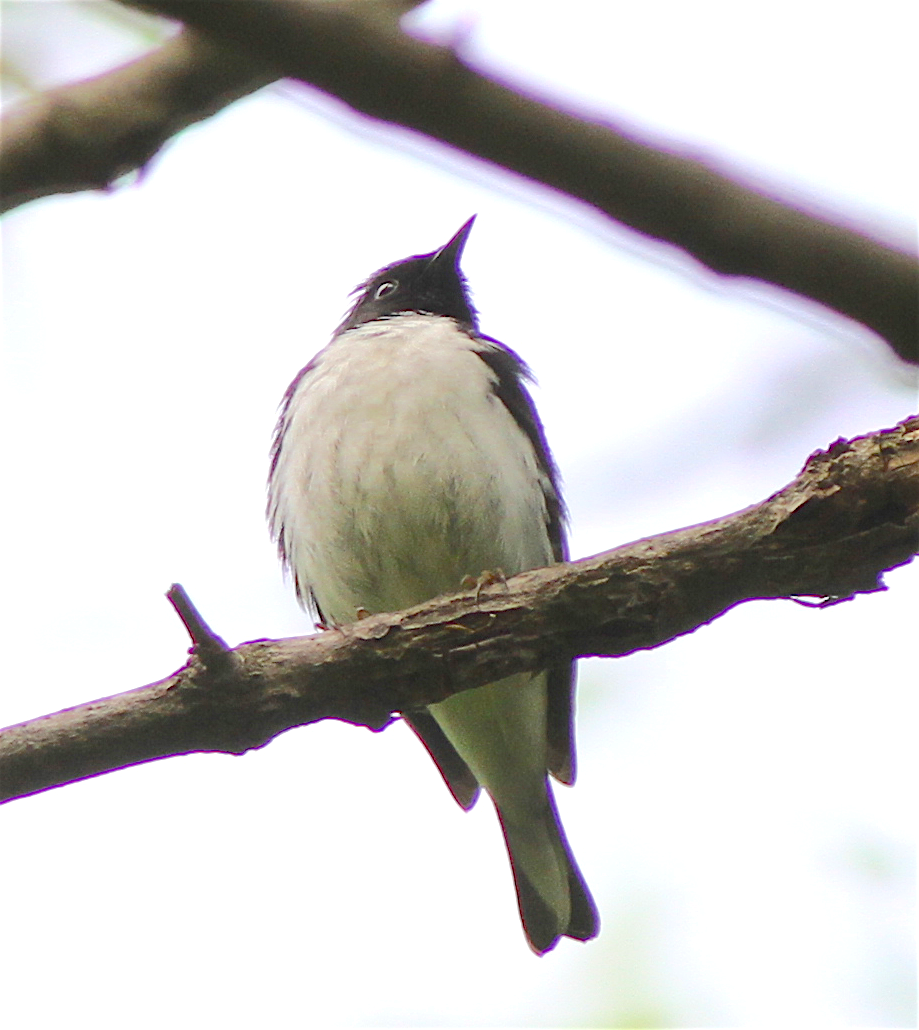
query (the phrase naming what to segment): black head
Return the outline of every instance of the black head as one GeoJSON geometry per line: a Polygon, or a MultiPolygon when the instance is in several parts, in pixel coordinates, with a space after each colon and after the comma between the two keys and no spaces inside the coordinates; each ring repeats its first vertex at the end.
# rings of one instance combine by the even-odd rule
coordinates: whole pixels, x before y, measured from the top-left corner
{"type": "Polygon", "coordinates": [[[357,299],[339,328],[339,332],[376,319],[404,312],[415,311],[448,316],[475,329],[477,316],[471,304],[465,279],[460,268],[461,254],[475,219],[473,215],[445,246],[432,253],[414,256],[384,267],[356,289],[357,299]]]}

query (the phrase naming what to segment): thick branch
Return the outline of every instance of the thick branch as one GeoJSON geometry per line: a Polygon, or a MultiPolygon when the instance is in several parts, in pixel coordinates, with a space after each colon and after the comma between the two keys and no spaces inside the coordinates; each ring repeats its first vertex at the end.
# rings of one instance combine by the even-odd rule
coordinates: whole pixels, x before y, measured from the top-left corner
{"type": "Polygon", "coordinates": [[[762,279],[818,300],[874,329],[904,357],[919,361],[919,279],[914,259],[853,233],[744,188],[701,162],[644,145],[610,125],[582,120],[516,92],[471,70],[448,48],[428,45],[399,32],[394,24],[370,23],[355,10],[342,10],[328,4],[289,3],[284,0],[239,0],[227,6],[192,0],[143,0],[142,7],[197,25],[266,58],[288,74],[330,92],[360,111],[422,132],[578,198],[643,233],[682,247],[717,273],[762,279]]]}
{"type": "Polygon", "coordinates": [[[919,273],[915,259],[864,237],[749,190],[701,162],[641,144],[610,125],[582,120],[514,91],[469,69],[450,49],[424,44],[400,32],[394,23],[361,16],[359,8],[344,9],[325,3],[291,3],[286,0],[240,0],[228,5],[189,0],[144,0],[143,6],[203,28],[264,57],[286,73],[336,95],[361,112],[414,129],[581,199],[636,230],[681,247],[717,273],[765,280],[817,300],[877,331],[907,360],[919,361],[919,273]]]}
{"type": "MultiPolygon", "coordinates": [[[[369,115],[416,130],[575,197],[644,234],[679,246],[718,274],[764,280],[818,301],[874,329],[906,360],[919,361],[919,281],[914,258],[748,189],[700,161],[645,145],[610,124],[584,121],[473,72],[448,48],[429,45],[400,33],[392,18],[382,17],[377,4],[294,3],[289,0],[235,0],[231,5],[204,0],[145,0],[133,4],[194,25],[260,59],[262,65],[319,87],[369,115]]],[[[171,132],[192,121],[180,89],[172,92],[176,115],[172,131],[167,113],[159,109],[135,146],[130,124],[120,126],[125,152],[117,155],[114,145],[119,135],[109,123],[112,108],[98,95],[104,161],[83,172],[61,157],[99,149],[92,138],[72,139],[93,124],[90,116],[52,118],[67,125],[63,134],[35,116],[28,133],[4,124],[4,135],[14,143],[14,155],[0,167],[2,177],[8,162],[15,172],[4,188],[15,193],[8,206],[59,189],[79,189],[111,182],[115,172],[142,164],[171,132]]],[[[226,54],[214,63],[228,75],[227,94],[255,88],[226,54]]],[[[204,102],[216,108],[228,101],[211,88],[204,102]]],[[[130,89],[119,107],[129,124],[132,108],[130,89]]],[[[153,82],[139,91],[157,92],[153,82]]],[[[60,91],[68,106],[73,98],[60,91]]]]}
{"type": "Polygon", "coordinates": [[[836,444],[813,455],[795,481],[761,504],[711,522],[633,543],[588,559],[526,573],[475,596],[444,597],[405,612],[370,617],[351,626],[308,637],[246,643],[228,653],[235,659],[207,666],[196,658],[163,681],[0,731],[0,799],[10,799],[125,766],[192,751],[241,752],[263,745],[288,728],[332,717],[379,730],[394,713],[410,710],[517,671],[538,670],[559,656],[619,656],[658,645],[705,624],[744,600],[806,596],[836,600],[883,589],[881,572],[908,562],[919,549],[919,416],[895,428],[836,444]]]}

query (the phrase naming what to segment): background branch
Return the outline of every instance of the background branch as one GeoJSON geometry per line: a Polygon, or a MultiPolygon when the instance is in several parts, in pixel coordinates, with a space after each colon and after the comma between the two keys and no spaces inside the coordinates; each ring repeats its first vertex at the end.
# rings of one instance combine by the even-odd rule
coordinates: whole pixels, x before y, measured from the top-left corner
{"type": "Polygon", "coordinates": [[[119,68],[84,81],[53,89],[18,105],[1,120],[3,146],[0,158],[1,212],[25,203],[48,195],[109,187],[119,176],[144,166],[173,135],[278,77],[264,70],[266,62],[194,29],[186,29],[161,47],[119,68]]]}
{"type": "MultiPolygon", "coordinates": [[[[132,126],[134,102],[122,103],[114,120],[105,98],[105,76],[93,81],[106,145],[96,148],[88,94],[77,94],[79,117],[63,117],[75,96],[59,90],[56,110],[33,111],[30,124],[13,121],[3,131],[14,147],[0,172],[13,186],[10,205],[60,189],[79,189],[106,184],[116,175],[147,160],[170,134],[275,76],[288,74],[337,96],[359,111],[418,131],[587,202],[601,212],[649,236],[679,246],[717,274],[761,279],[818,301],[874,329],[906,360],[919,361],[919,274],[914,258],[750,189],[699,160],[643,144],[611,124],[582,120],[474,72],[450,49],[411,39],[373,5],[237,0],[231,5],[187,0],[147,0],[133,5],[184,21],[255,57],[275,74],[259,74],[229,49],[206,54],[192,41],[191,81],[205,86],[194,103],[184,89],[171,89],[173,114],[163,107],[164,92],[142,79],[159,75],[153,54],[131,66],[123,97],[153,96],[152,117],[138,104],[139,124],[132,126]],[[84,156],[99,150],[104,158],[98,164],[84,156]],[[224,80],[213,81],[215,67],[222,70],[224,80]],[[72,131],[91,135],[75,143],[72,131]]],[[[181,54],[161,57],[165,74],[182,81],[181,54]]]]}
{"type": "Polygon", "coordinates": [[[620,656],[656,646],[705,624],[744,600],[805,596],[837,600],[883,589],[881,573],[909,561],[919,549],[919,416],[891,429],[836,444],[813,455],[795,481],[762,503],[717,520],[633,543],[588,559],[522,574],[476,597],[465,595],[441,598],[405,612],[371,617],[345,628],[313,636],[243,644],[231,652],[237,659],[208,668],[198,658],[158,683],[0,731],[0,799],[7,800],[136,763],[196,751],[242,752],[263,745],[285,729],[331,717],[380,730],[394,713],[409,710],[518,671],[541,669],[552,656],[620,656]]]}

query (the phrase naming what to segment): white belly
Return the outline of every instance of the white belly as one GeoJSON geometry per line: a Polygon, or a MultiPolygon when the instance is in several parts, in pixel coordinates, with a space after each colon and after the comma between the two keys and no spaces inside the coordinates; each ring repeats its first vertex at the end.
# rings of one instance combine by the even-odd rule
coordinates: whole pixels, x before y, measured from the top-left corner
{"type": "Polygon", "coordinates": [[[460,588],[462,577],[500,568],[508,575],[552,562],[540,475],[531,444],[493,390],[494,374],[472,350],[473,343],[450,319],[410,314],[357,327],[327,347],[300,381],[291,402],[271,500],[276,524],[283,525],[286,553],[302,587],[311,588],[325,617],[336,623],[352,621],[360,607],[372,612],[399,609],[460,588]]]}

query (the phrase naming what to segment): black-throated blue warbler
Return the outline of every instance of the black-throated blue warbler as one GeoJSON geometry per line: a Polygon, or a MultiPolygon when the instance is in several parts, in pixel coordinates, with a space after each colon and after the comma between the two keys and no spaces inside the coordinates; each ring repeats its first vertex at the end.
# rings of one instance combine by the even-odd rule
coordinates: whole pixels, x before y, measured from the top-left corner
{"type": "MultiPolygon", "coordinates": [[[[443,248],[386,266],[357,288],[355,301],[330,342],[293,380],[284,398],[272,448],[268,511],[271,530],[302,602],[328,626],[349,624],[365,613],[396,611],[458,589],[465,578],[500,572],[507,576],[567,559],[565,515],[557,471],[526,384],[531,377],[526,364],[506,346],[481,333],[459,260],[475,219],[471,217],[443,248]]],[[[495,803],[510,857],[522,921],[531,948],[542,955],[564,936],[585,940],[598,934],[597,910],[564,836],[547,774],[572,784],[575,772],[573,721],[574,668],[563,660],[542,673],[514,675],[404,716],[429,751],[459,805],[469,809],[483,786],[495,803]]]]}

